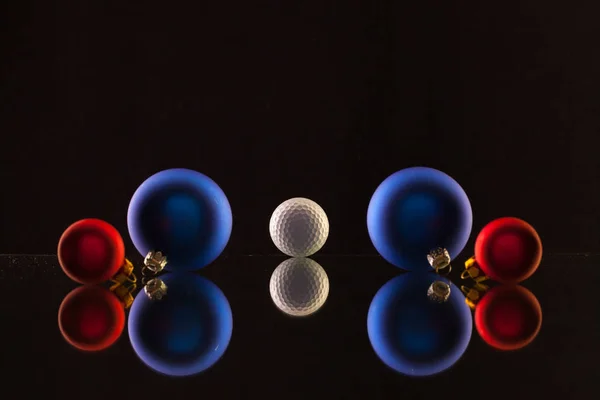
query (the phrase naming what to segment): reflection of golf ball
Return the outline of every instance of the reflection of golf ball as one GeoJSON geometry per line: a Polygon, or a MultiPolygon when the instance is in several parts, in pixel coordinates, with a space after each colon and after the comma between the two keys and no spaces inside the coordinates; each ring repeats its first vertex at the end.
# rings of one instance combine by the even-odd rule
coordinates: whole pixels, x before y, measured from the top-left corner
{"type": "Polygon", "coordinates": [[[281,310],[287,314],[295,316],[307,316],[315,312],[322,307],[328,297],[329,289],[329,281],[325,270],[316,262],[307,258],[292,258],[281,263],[274,271],[271,277],[270,284],[270,294],[276,306],[281,310]]]}
{"type": "Polygon", "coordinates": [[[304,198],[292,198],[279,205],[274,211],[270,220],[270,234],[273,241],[278,249],[287,255],[294,257],[306,257],[312,255],[322,248],[326,241],[329,233],[329,224],[327,216],[324,210],[314,201],[304,198]]]}

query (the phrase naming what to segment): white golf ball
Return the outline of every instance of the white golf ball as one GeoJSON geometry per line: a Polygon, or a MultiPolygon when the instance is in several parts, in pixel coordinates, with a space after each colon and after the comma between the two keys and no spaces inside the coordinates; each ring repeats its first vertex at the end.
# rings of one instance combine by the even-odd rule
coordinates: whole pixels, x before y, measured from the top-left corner
{"type": "Polygon", "coordinates": [[[324,269],[316,261],[306,258],[291,258],[281,263],[274,271],[271,277],[270,284],[270,293],[273,301],[278,308],[285,313],[294,316],[307,316],[312,314],[321,308],[326,301],[329,293],[329,282],[328,277],[324,269]]]}
{"type": "Polygon", "coordinates": [[[273,241],[277,248],[285,254],[294,257],[306,257],[312,255],[321,249],[326,242],[329,232],[329,222],[325,211],[315,202],[309,199],[303,198],[293,198],[284,202],[277,207],[273,213],[270,220],[270,234],[273,241]]]}

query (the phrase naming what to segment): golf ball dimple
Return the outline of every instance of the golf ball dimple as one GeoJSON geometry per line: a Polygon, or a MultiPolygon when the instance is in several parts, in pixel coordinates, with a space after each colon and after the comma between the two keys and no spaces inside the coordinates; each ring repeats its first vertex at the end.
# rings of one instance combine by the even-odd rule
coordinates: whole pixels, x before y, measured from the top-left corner
{"type": "Polygon", "coordinates": [[[324,269],[316,261],[306,258],[291,258],[281,263],[274,271],[271,277],[270,284],[270,293],[273,301],[278,308],[285,313],[294,316],[307,316],[313,314],[323,306],[329,294],[329,282],[328,277],[324,269]]]}
{"type": "Polygon", "coordinates": [[[306,257],[314,254],[322,248],[326,241],[329,233],[329,222],[325,211],[315,202],[309,199],[303,198],[293,198],[284,202],[277,207],[273,213],[270,220],[270,234],[273,241],[277,248],[283,253],[292,257],[306,257]]]}

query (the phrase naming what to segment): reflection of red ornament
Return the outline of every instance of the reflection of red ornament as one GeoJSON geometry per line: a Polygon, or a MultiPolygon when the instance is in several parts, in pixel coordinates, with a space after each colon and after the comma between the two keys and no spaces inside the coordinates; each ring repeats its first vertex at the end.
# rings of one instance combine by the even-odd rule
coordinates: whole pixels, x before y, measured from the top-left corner
{"type": "Polygon", "coordinates": [[[113,226],[106,222],[98,219],[86,219],[75,222],[67,228],[60,238],[57,252],[60,265],[65,273],[74,281],[85,284],[92,284],[104,282],[115,276],[125,262],[125,250],[123,240],[119,233],[113,226]]]}
{"type": "Polygon", "coordinates": [[[505,285],[495,287],[486,292],[476,306],[475,311],[475,323],[476,329],[483,340],[491,346],[500,350],[515,350],[523,348],[532,342],[540,331],[542,320],[542,310],[537,298],[528,290],[521,286],[505,285]]]}
{"type": "Polygon", "coordinates": [[[60,306],[58,316],[59,329],[67,342],[76,348],[85,351],[101,351],[113,345],[120,336],[125,326],[125,310],[117,296],[101,286],[82,286],[71,291],[65,298],[60,306]]]}
{"type": "Polygon", "coordinates": [[[518,283],[530,277],[536,270],[540,263],[542,255],[542,245],[540,237],[533,227],[521,219],[510,217],[503,217],[495,220],[487,224],[478,235],[475,244],[475,261],[484,274],[495,281],[503,283],[518,283]]]}

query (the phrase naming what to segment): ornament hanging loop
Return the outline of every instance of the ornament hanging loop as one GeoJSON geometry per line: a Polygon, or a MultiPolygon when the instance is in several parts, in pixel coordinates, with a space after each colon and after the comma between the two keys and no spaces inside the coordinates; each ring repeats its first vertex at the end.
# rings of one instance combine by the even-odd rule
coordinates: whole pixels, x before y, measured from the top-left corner
{"type": "Polygon", "coordinates": [[[127,304],[119,294],[127,292],[131,293],[136,290],[137,284],[137,278],[134,272],[134,267],[132,263],[127,259],[125,259],[118,273],[114,277],[110,279],[111,285],[109,288],[110,291],[116,294],[123,303],[128,307],[127,304]]]}
{"type": "Polygon", "coordinates": [[[471,278],[477,283],[479,283],[488,280],[489,278],[481,272],[481,270],[474,256],[470,258],[465,262],[465,270],[461,274],[461,279],[465,280],[471,278]]]}
{"type": "Polygon", "coordinates": [[[120,285],[137,284],[137,278],[134,273],[134,267],[132,263],[127,259],[125,259],[119,271],[110,281],[117,286],[120,285]]]}

